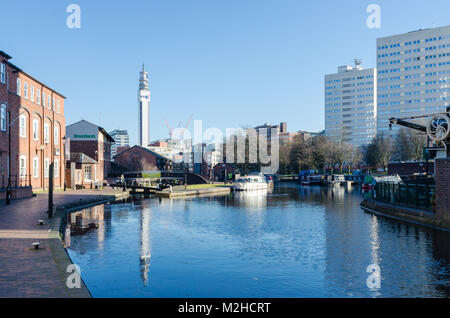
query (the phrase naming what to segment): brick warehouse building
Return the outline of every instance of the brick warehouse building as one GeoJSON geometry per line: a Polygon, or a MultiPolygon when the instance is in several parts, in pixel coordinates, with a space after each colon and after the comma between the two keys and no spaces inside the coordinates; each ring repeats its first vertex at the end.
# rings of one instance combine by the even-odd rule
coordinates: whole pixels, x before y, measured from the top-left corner
{"type": "Polygon", "coordinates": [[[0,50],[0,200],[6,198],[6,189],[8,185],[8,175],[12,191],[11,198],[18,198],[31,196],[32,190],[49,188],[49,165],[54,162],[54,188],[60,188],[64,187],[64,162],[65,158],[64,147],[65,126],[64,107],[65,97],[28,74],[10,62],[11,56],[0,50]]]}
{"type": "Polygon", "coordinates": [[[106,131],[105,129],[97,125],[91,123],[85,120],[80,121],[66,127],[66,131],[67,137],[70,141],[70,153],[83,153],[94,160],[98,163],[92,175],[93,179],[103,184],[111,171],[111,146],[114,140],[106,131]]]}
{"type": "Polygon", "coordinates": [[[134,172],[167,171],[172,171],[173,165],[170,159],[147,148],[136,145],[116,155],[115,161],[117,165],[121,168],[122,172],[134,172]]]}

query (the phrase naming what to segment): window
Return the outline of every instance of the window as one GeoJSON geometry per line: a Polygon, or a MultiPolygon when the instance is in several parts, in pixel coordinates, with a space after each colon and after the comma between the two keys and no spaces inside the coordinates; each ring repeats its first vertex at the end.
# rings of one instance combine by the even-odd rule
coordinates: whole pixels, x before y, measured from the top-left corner
{"type": "Polygon", "coordinates": [[[33,160],[33,176],[34,178],[38,178],[39,176],[39,161],[38,157],[34,157],[33,160]]]}
{"type": "Polygon", "coordinates": [[[17,92],[16,92],[18,96],[21,96],[21,87],[22,89],[21,84],[21,79],[17,78],[17,92]]]}
{"type": "Polygon", "coordinates": [[[92,171],[91,168],[93,167],[89,166],[85,166],[84,172],[85,176],[84,176],[85,178],[83,179],[88,180],[92,180],[92,174],[91,176],[92,171]]]}
{"type": "Polygon", "coordinates": [[[26,177],[26,156],[20,156],[19,161],[19,171],[21,179],[26,177]]]}
{"type": "Polygon", "coordinates": [[[23,114],[21,114],[19,118],[19,127],[20,137],[25,138],[26,138],[26,116],[23,114]]]}
{"type": "Polygon", "coordinates": [[[36,92],[36,103],[40,105],[41,101],[41,93],[40,89],[37,89],[36,92]]]}
{"type": "Polygon", "coordinates": [[[58,159],[54,159],[54,177],[57,178],[59,177],[59,161],[58,159]]]}
{"type": "Polygon", "coordinates": [[[44,161],[44,176],[45,178],[49,178],[49,158],[45,158],[44,161]]]}
{"type": "Polygon", "coordinates": [[[52,98],[52,110],[55,111],[55,98],[52,98]]]}
{"type": "Polygon", "coordinates": [[[0,128],[2,131],[6,131],[6,105],[2,104],[0,107],[0,128]]]}
{"type": "Polygon", "coordinates": [[[46,104],[46,95],[44,91],[42,91],[42,104],[45,108],[46,104]]]}
{"type": "Polygon", "coordinates": [[[3,63],[1,63],[0,66],[0,79],[1,83],[6,84],[6,65],[3,63]]]}
{"type": "Polygon", "coordinates": [[[47,144],[49,143],[49,126],[46,122],[44,125],[44,143],[47,144]]]}
{"type": "Polygon", "coordinates": [[[24,98],[28,99],[28,83],[24,82],[24,98]]]}
{"type": "Polygon", "coordinates": [[[39,121],[38,119],[34,119],[33,122],[33,140],[37,141],[39,138],[39,121]]]}
{"type": "Polygon", "coordinates": [[[51,109],[51,105],[50,101],[51,97],[50,95],[47,95],[47,103],[48,109],[51,109]]]}
{"type": "Polygon", "coordinates": [[[57,100],[57,112],[59,115],[60,111],[60,102],[61,101],[57,100]]]}
{"type": "Polygon", "coordinates": [[[34,86],[30,86],[30,100],[34,102],[34,94],[35,90],[34,86]]]}
{"type": "Polygon", "coordinates": [[[59,144],[59,127],[55,126],[54,129],[54,144],[57,145],[59,144]]]}

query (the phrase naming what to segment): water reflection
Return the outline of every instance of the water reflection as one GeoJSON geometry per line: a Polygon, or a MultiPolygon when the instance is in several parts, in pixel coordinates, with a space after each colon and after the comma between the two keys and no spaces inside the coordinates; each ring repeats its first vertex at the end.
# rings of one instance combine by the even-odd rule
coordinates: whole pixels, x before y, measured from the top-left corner
{"type": "Polygon", "coordinates": [[[404,297],[449,297],[450,267],[450,234],[364,213],[359,207],[362,195],[359,189],[299,187],[294,184],[281,184],[272,191],[240,193],[221,196],[181,199],[134,198],[123,202],[87,209],[70,216],[71,245],[68,252],[76,264],[81,266],[86,283],[96,297],[404,297]],[[381,288],[372,290],[367,287],[367,266],[373,264],[380,265],[382,279],[381,288]]]}

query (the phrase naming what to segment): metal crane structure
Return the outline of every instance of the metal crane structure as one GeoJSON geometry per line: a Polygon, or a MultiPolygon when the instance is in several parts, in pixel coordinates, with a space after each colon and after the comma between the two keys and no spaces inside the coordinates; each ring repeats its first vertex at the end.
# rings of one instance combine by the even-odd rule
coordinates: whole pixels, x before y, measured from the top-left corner
{"type": "Polygon", "coordinates": [[[392,125],[399,125],[426,133],[428,138],[427,146],[429,146],[431,140],[437,145],[434,147],[426,147],[428,153],[433,152],[434,156],[450,157],[450,107],[447,107],[447,112],[441,113],[403,118],[390,118],[390,129],[392,129],[392,125]],[[430,117],[430,118],[426,126],[408,121],[407,120],[426,118],[430,117]]]}
{"type": "MultiPolygon", "coordinates": [[[[169,124],[166,118],[164,118],[165,123],[167,128],[168,128],[169,134],[169,138],[172,139],[173,139],[173,136],[174,130],[169,124]]],[[[191,122],[194,115],[192,114],[186,122],[185,127],[183,128],[187,129],[190,123],[191,122]]],[[[181,136],[183,139],[184,135],[184,131],[181,132],[181,136]]],[[[180,121],[177,127],[178,128],[180,128],[181,124],[181,121],[180,121]]]]}

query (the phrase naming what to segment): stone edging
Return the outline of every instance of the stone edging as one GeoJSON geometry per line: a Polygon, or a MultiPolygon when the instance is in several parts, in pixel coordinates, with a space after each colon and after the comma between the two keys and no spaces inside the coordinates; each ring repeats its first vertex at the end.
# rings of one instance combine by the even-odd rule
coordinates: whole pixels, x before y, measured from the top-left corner
{"type": "MultiPolygon", "coordinates": [[[[54,261],[61,275],[61,279],[65,282],[67,274],[66,271],[67,266],[73,264],[73,263],[67,251],[64,240],[64,236],[66,223],[64,221],[69,213],[97,205],[128,197],[128,193],[121,195],[100,195],[97,199],[82,200],[75,202],[56,206],[53,218],[49,221],[50,225],[49,234],[49,240],[51,248],[51,253],[54,261]],[[56,236],[55,233],[59,233],[56,236]],[[58,241],[55,240],[57,237],[58,241]]],[[[81,288],[77,289],[71,289],[67,288],[67,296],[70,298],[91,298],[93,297],[82,278],[81,276],[81,288]]]]}
{"type": "Polygon", "coordinates": [[[444,231],[450,231],[450,222],[445,222],[447,221],[437,219],[434,214],[428,211],[424,211],[398,206],[387,203],[378,202],[374,200],[370,199],[366,199],[361,202],[361,207],[364,211],[391,218],[416,224],[444,231]]]}

